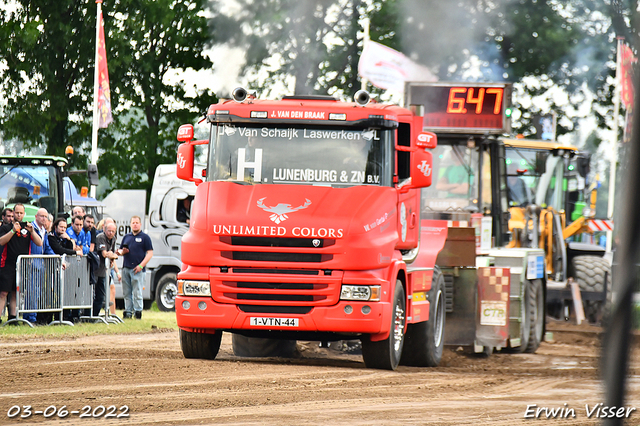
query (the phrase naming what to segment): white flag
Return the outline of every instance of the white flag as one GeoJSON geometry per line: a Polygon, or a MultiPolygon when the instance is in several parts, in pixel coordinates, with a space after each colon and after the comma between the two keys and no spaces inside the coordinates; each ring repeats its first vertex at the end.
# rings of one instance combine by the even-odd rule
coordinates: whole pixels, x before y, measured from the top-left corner
{"type": "Polygon", "coordinates": [[[437,79],[429,69],[416,63],[401,53],[395,50],[373,41],[365,40],[363,51],[358,64],[358,71],[360,76],[369,80],[374,86],[403,94],[404,88],[405,81],[414,81],[427,82],[436,81],[437,79]]]}

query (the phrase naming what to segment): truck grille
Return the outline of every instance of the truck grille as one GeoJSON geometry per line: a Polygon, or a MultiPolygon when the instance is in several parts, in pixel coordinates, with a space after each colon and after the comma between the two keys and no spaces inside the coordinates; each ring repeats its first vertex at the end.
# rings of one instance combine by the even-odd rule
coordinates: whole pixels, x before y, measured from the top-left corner
{"type": "Polygon", "coordinates": [[[327,262],[333,260],[333,254],[323,252],[325,248],[335,245],[336,239],[290,238],[252,237],[240,237],[222,236],[219,241],[228,245],[230,250],[221,250],[220,254],[223,258],[236,261],[267,262],[319,263],[327,262]]]}
{"type": "Polygon", "coordinates": [[[325,239],[319,238],[315,239],[311,238],[283,238],[261,237],[235,237],[223,236],[219,238],[221,242],[235,246],[277,247],[313,248],[319,248],[328,247],[334,245],[336,241],[335,239],[325,239]]]}
{"type": "Polygon", "coordinates": [[[232,260],[253,261],[280,262],[300,262],[315,263],[326,262],[333,259],[333,254],[294,253],[266,252],[243,252],[221,251],[221,257],[232,260]]]}
{"type": "Polygon", "coordinates": [[[238,308],[242,311],[246,313],[267,314],[306,314],[310,312],[314,307],[286,306],[267,306],[245,305],[238,305],[238,308]]]}
{"type": "Polygon", "coordinates": [[[212,296],[218,303],[229,303],[244,306],[243,310],[248,311],[252,309],[263,309],[268,306],[283,306],[304,308],[316,306],[329,306],[338,302],[341,287],[342,271],[335,271],[263,268],[229,268],[228,272],[214,273],[212,277],[212,296]]]}

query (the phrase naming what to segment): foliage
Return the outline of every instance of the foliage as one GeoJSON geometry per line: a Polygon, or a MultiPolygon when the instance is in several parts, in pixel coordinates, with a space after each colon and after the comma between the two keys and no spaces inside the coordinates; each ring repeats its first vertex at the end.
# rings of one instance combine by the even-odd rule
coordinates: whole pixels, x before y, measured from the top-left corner
{"type": "MultiPolygon", "coordinates": [[[[101,175],[107,177],[115,187],[148,189],[157,163],[175,162],[175,134],[179,124],[193,121],[216,98],[208,92],[189,98],[186,94],[188,87],[184,81],[172,85],[166,81],[171,70],[202,69],[212,66],[202,52],[209,37],[206,20],[202,15],[204,0],[113,0],[104,4],[103,9],[112,106],[115,121],[105,130],[100,130],[99,146],[104,152],[98,164],[101,175]]],[[[17,10],[0,10],[0,45],[7,47],[0,51],[0,61],[6,61],[7,69],[0,68],[1,86],[6,101],[0,119],[4,139],[21,139],[28,148],[45,145],[49,154],[63,155],[65,146],[71,144],[77,149],[71,165],[83,169],[91,147],[95,34],[95,2],[64,0],[52,2],[40,0],[19,0],[17,10]]]]}
{"type": "MultiPolygon", "coordinates": [[[[515,106],[521,113],[517,118],[514,131],[528,133],[532,131],[532,115],[554,111],[558,114],[558,135],[574,130],[578,121],[588,115],[594,115],[600,128],[607,128],[612,105],[612,77],[615,71],[615,35],[622,35],[634,41],[638,38],[633,11],[637,10],[637,0],[459,0],[453,3],[428,0],[325,0],[317,2],[298,2],[290,0],[238,0],[239,8],[225,7],[223,0],[210,0],[209,4],[213,14],[210,25],[218,43],[242,48],[246,52],[244,74],[251,79],[253,88],[260,88],[263,96],[286,87],[295,93],[342,94],[353,92],[358,86],[357,63],[362,47],[361,26],[365,17],[370,21],[369,35],[372,39],[402,52],[417,62],[428,67],[443,81],[512,81],[516,89],[515,106]],[[592,101],[596,104],[591,111],[580,110],[573,106],[592,101]],[[543,98],[545,107],[529,101],[543,98]],[[295,90],[289,82],[295,78],[295,90]]],[[[375,94],[383,91],[373,88],[375,94]]]]}
{"type": "Polygon", "coordinates": [[[66,144],[91,137],[87,130],[79,125],[90,110],[88,102],[93,85],[93,41],[95,37],[95,17],[91,13],[93,2],[87,1],[62,0],[54,2],[42,0],[19,0],[17,11],[11,12],[5,9],[0,11],[0,57],[8,66],[1,73],[5,103],[0,121],[4,139],[19,138],[29,146],[47,145],[47,154],[63,155],[66,144]]]}
{"type": "Polygon", "coordinates": [[[165,82],[166,74],[173,69],[205,69],[211,65],[201,52],[209,37],[205,18],[196,13],[203,8],[203,0],[182,1],[178,0],[119,0],[105,16],[105,27],[109,29],[107,37],[107,52],[112,92],[112,103],[116,106],[119,118],[116,125],[107,129],[107,135],[101,138],[101,146],[106,151],[101,157],[98,168],[116,188],[143,188],[149,190],[157,164],[174,162],[177,147],[176,132],[180,124],[193,121],[195,117],[203,113],[216,98],[208,93],[200,93],[194,98],[187,98],[185,81],[172,85],[165,82]]]}
{"type": "Polygon", "coordinates": [[[355,92],[357,85],[357,64],[359,57],[358,37],[360,15],[364,12],[365,2],[360,0],[337,1],[333,0],[304,1],[292,0],[236,0],[237,6],[230,6],[226,0],[211,0],[208,5],[212,15],[210,26],[216,40],[220,43],[244,49],[246,62],[243,71],[246,75],[255,75],[250,88],[261,89],[261,96],[269,95],[268,90],[284,86],[292,94],[341,94],[345,92],[355,92]]]}

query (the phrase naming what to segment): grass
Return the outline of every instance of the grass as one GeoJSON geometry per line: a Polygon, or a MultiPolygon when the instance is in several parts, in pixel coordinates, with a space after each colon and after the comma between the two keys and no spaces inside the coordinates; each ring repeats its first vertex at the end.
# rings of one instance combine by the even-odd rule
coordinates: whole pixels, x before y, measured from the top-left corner
{"type": "MultiPolygon", "coordinates": [[[[0,340],[6,339],[10,340],[27,337],[31,338],[44,337],[77,337],[106,334],[119,334],[144,333],[160,329],[178,330],[176,321],[175,312],[160,312],[154,302],[151,309],[143,311],[142,320],[129,319],[119,324],[89,323],[78,323],[73,326],[62,325],[42,326],[36,326],[32,328],[25,324],[14,326],[9,325],[5,326],[0,326],[0,340]]],[[[117,310],[116,315],[122,318],[122,310],[117,310]]],[[[3,324],[7,319],[3,317],[3,324]]]]}

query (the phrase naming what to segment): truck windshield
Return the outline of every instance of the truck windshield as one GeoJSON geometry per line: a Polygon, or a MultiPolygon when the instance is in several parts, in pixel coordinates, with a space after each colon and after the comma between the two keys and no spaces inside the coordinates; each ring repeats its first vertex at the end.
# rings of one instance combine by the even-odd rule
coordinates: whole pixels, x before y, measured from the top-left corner
{"type": "Polygon", "coordinates": [[[359,185],[391,185],[390,151],[394,134],[393,130],[376,128],[346,128],[323,126],[310,127],[290,126],[247,126],[222,124],[212,127],[207,180],[213,181],[232,181],[256,184],[260,183],[275,184],[300,184],[339,187],[347,187],[359,185]]]}
{"type": "Polygon", "coordinates": [[[27,218],[33,217],[37,208],[44,207],[53,215],[57,214],[59,193],[56,169],[55,166],[37,165],[32,165],[0,164],[0,204],[2,208],[19,203],[24,204],[27,218]]]}

